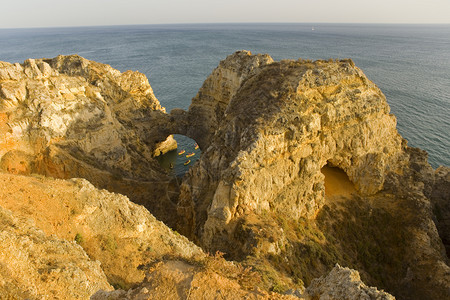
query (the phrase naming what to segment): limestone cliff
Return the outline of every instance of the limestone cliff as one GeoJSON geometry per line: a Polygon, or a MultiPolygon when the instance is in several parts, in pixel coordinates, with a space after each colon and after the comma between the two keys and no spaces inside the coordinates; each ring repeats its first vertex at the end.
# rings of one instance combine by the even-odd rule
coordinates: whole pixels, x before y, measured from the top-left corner
{"type": "MultiPolygon", "coordinates": [[[[50,299],[54,298],[75,299],[126,299],[185,299],[189,297],[195,299],[214,299],[218,294],[228,299],[310,299],[309,293],[302,292],[295,297],[266,291],[260,275],[238,263],[228,262],[219,256],[213,257],[205,255],[200,249],[156,220],[143,207],[133,204],[124,196],[96,189],[84,179],[58,180],[38,176],[28,177],[0,173],[0,267],[0,294],[2,298],[50,299]],[[109,283],[120,289],[113,291],[109,283]],[[132,286],[128,291],[122,289],[132,286]],[[13,213],[3,208],[10,208],[13,213]]],[[[345,276],[332,273],[312,288],[314,297],[331,292],[342,293],[341,285],[346,285],[345,276]],[[318,291],[319,287],[325,291],[318,291]]],[[[356,274],[350,280],[353,285],[365,287],[356,274]]],[[[359,299],[355,291],[349,294],[349,299],[359,299]]],[[[371,288],[373,295],[377,289],[371,288]]]]}
{"type": "Polygon", "coordinates": [[[170,180],[151,156],[176,148],[176,142],[170,137],[161,147],[152,139],[146,135],[157,117],[165,112],[154,95],[146,77],[142,73],[129,71],[122,73],[109,66],[73,55],[71,56],[59,56],[53,59],[30,59],[21,64],[0,63],[0,167],[10,173],[23,174],[39,173],[60,178],[82,177],[86,178],[99,187],[126,194],[136,202],[145,204],[158,212],[158,205],[167,201],[167,184],[170,180]]]}
{"type": "Polygon", "coordinates": [[[206,247],[212,247],[224,232],[231,234],[238,218],[250,213],[260,214],[264,211],[274,211],[294,218],[315,216],[324,203],[324,188],[321,168],[327,164],[343,169],[360,193],[370,195],[382,189],[386,173],[400,170],[403,163],[402,139],[396,129],[395,117],[389,114],[389,107],[383,94],[350,60],[334,61],[288,61],[274,62],[265,56],[265,64],[258,65],[253,62],[260,59],[247,52],[240,52],[228,57],[210,76],[205,85],[194,100],[190,110],[196,108],[196,102],[204,103],[215,94],[214,100],[221,109],[215,110],[214,123],[218,122],[208,147],[199,163],[191,169],[182,189],[181,200],[188,203],[193,199],[208,202],[203,205],[197,203],[195,215],[196,224],[192,225],[197,231],[206,247]],[[239,65],[244,70],[250,70],[239,77],[220,72],[222,65],[239,65]],[[217,94],[216,86],[231,87],[217,94]]]}
{"type": "MultiPolygon", "coordinates": [[[[218,294],[227,299],[310,299],[309,294],[303,291],[295,296],[266,291],[260,274],[235,262],[229,262],[218,256],[207,256],[197,247],[159,222],[142,207],[132,203],[124,196],[97,189],[84,179],[59,180],[34,175],[30,177],[0,173],[0,298],[53,299],[165,299],[214,299],[218,294]],[[113,292],[110,283],[117,289],[113,292]]],[[[346,285],[345,275],[330,275],[313,286],[314,297],[331,292],[342,293],[341,285],[346,285]]],[[[353,274],[350,280],[353,285],[363,285],[353,274]]],[[[349,299],[359,299],[354,291],[349,299]]],[[[372,287],[372,294],[377,291],[372,287]]]]}
{"type": "Polygon", "coordinates": [[[401,299],[450,299],[450,269],[442,240],[448,248],[449,235],[448,216],[449,211],[448,168],[431,169],[424,151],[409,147],[396,130],[396,122],[382,93],[350,60],[309,61],[299,60],[274,61],[270,56],[239,51],[223,60],[207,79],[187,111],[175,109],[168,115],[155,98],[144,75],[130,71],[122,73],[107,66],[75,56],[60,56],[54,59],[28,60],[23,65],[0,63],[0,168],[10,173],[28,174],[37,173],[60,178],[82,177],[92,182],[94,186],[82,179],[64,181],[8,175],[0,175],[0,204],[19,216],[33,219],[46,234],[56,234],[58,238],[77,241],[91,258],[98,259],[110,283],[129,291],[99,292],[96,297],[146,298],[149,290],[161,296],[186,298],[186,294],[206,298],[219,291],[227,295],[269,298],[289,290],[296,295],[312,282],[307,297],[327,299],[346,295],[350,298],[361,297],[390,298],[385,294],[363,285],[355,272],[333,266],[337,263],[358,270],[364,283],[384,289],[401,299]],[[180,189],[152,157],[174,147],[170,135],[177,133],[196,139],[203,152],[200,159],[185,175],[180,189]],[[201,250],[159,222],[143,208],[129,202],[126,197],[110,192],[120,192],[149,209],[151,213],[194,241],[208,252],[222,251],[233,263],[220,262],[213,269],[201,250]],[[259,277],[256,292],[246,284],[254,273],[259,277]],[[160,282],[165,289],[158,291],[151,281],[160,282]]]}
{"type": "Polygon", "coordinates": [[[112,290],[98,261],[92,261],[80,246],[73,242],[66,241],[53,236],[49,236],[36,227],[32,221],[24,217],[18,217],[0,206],[0,299],[88,299],[90,295],[101,289],[112,290]]]}
{"type": "Polygon", "coordinates": [[[0,173],[0,206],[9,209],[19,216],[33,219],[37,227],[41,229],[48,235],[55,235],[61,239],[78,242],[90,257],[101,262],[104,271],[110,283],[116,286],[127,287],[133,284],[140,283],[144,277],[143,271],[138,269],[139,265],[145,264],[164,255],[173,255],[177,257],[186,259],[205,256],[203,251],[182,236],[175,233],[161,222],[157,220],[143,207],[130,202],[125,196],[97,189],[85,179],[58,180],[42,177],[29,177],[5,174],[0,173]]]}
{"type": "Polygon", "coordinates": [[[442,166],[435,170],[433,186],[431,190],[431,199],[433,206],[433,210],[435,214],[437,223],[437,227],[443,242],[446,249],[447,256],[450,257],[450,168],[442,166]]]}
{"type": "MultiPolygon", "coordinates": [[[[216,123],[205,136],[210,139],[199,162],[190,169],[183,182],[178,208],[181,218],[178,229],[211,251],[219,250],[225,252],[228,258],[239,260],[258,269],[277,288],[301,282],[308,284],[313,277],[321,276],[337,262],[360,270],[365,281],[393,292],[401,298],[412,299],[444,298],[450,295],[450,269],[433,218],[429,196],[435,195],[437,209],[449,200],[442,188],[445,184],[444,175],[437,181],[425,157],[407,144],[397,132],[395,117],[389,113],[389,107],[383,94],[350,60],[309,61],[297,60],[274,62],[269,58],[243,51],[228,56],[210,76],[193,102],[186,118],[192,118],[196,103],[208,103],[207,107],[218,107],[212,114],[212,109],[198,110],[207,123],[216,123]],[[241,70],[252,70],[230,76],[222,70],[225,66],[241,66],[241,70]]],[[[445,218],[441,218],[441,231],[445,232],[445,218]]]]}
{"type": "Polygon", "coordinates": [[[262,66],[272,63],[273,59],[268,54],[249,55],[245,52],[238,52],[234,54],[235,59],[229,59],[221,61],[218,66],[204,82],[197,95],[193,99],[188,111],[189,115],[189,128],[185,135],[191,136],[195,139],[202,149],[207,149],[212,143],[213,136],[224,118],[224,114],[231,100],[241,85],[247,78],[260,72],[262,66]]]}

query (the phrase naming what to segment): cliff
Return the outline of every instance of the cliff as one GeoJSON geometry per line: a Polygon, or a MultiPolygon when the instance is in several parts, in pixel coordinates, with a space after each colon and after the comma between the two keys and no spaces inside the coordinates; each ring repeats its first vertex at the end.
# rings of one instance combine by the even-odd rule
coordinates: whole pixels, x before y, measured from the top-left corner
{"type": "MultiPolygon", "coordinates": [[[[0,168],[11,175],[0,174],[0,206],[11,211],[16,217],[33,219],[38,228],[60,240],[76,241],[92,260],[98,260],[109,284],[119,289],[109,293],[107,284],[88,291],[98,298],[150,298],[155,295],[182,299],[189,295],[210,298],[216,293],[236,297],[281,299],[290,297],[317,298],[390,298],[389,294],[366,286],[360,281],[386,290],[401,299],[444,299],[450,296],[450,269],[445,251],[449,241],[448,218],[449,208],[448,167],[433,170],[427,162],[426,152],[408,146],[396,129],[396,122],[382,93],[351,60],[306,61],[302,60],[274,61],[270,56],[239,51],[224,59],[206,80],[187,111],[175,109],[168,115],[156,99],[144,74],[129,71],[122,73],[108,66],[75,56],[62,56],[52,59],[28,60],[23,64],[0,63],[0,168]],[[202,150],[201,158],[185,175],[181,186],[162,169],[153,157],[175,147],[171,134],[183,134],[194,139],[202,150]],[[206,255],[198,246],[208,253],[222,252],[226,259],[206,255]],[[192,243],[157,220],[161,220],[197,244],[192,243]],[[336,263],[359,271],[338,267],[336,263]]],[[[29,279],[42,285],[43,278],[29,279]]]]}
{"type": "MultiPolygon", "coordinates": [[[[229,299],[287,299],[310,298],[305,291],[297,292],[297,297],[265,291],[263,282],[259,274],[237,263],[225,261],[221,256],[212,257],[203,253],[201,249],[191,243],[184,237],[166,227],[141,206],[132,203],[124,196],[97,189],[84,179],[59,180],[37,176],[28,177],[0,173],[0,242],[0,297],[4,298],[51,299],[55,298],[74,299],[128,299],[185,299],[187,295],[193,298],[213,299],[218,293],[229,299]]],[[[311,295],[321,295],[348,283],[341,279],[347,276],[332,273],[311,287],[311,295]]],[[[353,275],[348,279],[355,285],[366,286],[359,281],[358,275],[353,275]]],[[[372,288],[372,295],[385,295],[372,288]]]]}
{"type": "Polygon", "coordinates": [[[158,206],[168,206],[167,192],[170,180],[154,159],[153,155],[176,149],[176,142],[170,136],[161,148],[158,143],[165,141],[149,141],[148,132],[159,115],[166,113],[154,95],[146,76],[140,73],[129,71],[122,73],[106,65],[88,60],[76,55],[70,56],[59,56],[53,59],[30,59],[21,64],[0,63],[0,168],[13,174],[26,174],[37,173],[59,178],[84,177],[98,187],[125,194],[138,203],[144,204],[158,214],[158,206]]]}
{"type": "MultiPolygon", "coordinates": [[[[320,276],[337,262],[360,270],[365,281],[388,290],[403,299],[448,297],[450,284],[448,260],[434,222],[431,199],[435,204],[435,210],[447,212],[448,196],[444,171],[435,173],[427,162],[426,152],[406,146],[407,142],[397,133],[395,116],[391,115],[384,95],[350,60],[322,61],[287,60],[276,62],[266,55],[253,55],[245,50],[226,57],[211,74],[193,101],[184,119],[198,118],[194,124],[205,122],[210,131],[201,135],[208,137],[201,158],[184,177],[178,208],[180,215],[179,230],[210,251],[221,250],[227,257],[255,267],[272,282],[272,286],[287,286],[300,282],[307,284],[315,277],[320,276]]],[[[438,218],[441,235],[445,241],[446,223],[445,213],[438,218]]]]}
{"type": "MultiPolygon", "coordinates": [[[[214,135],[200,162],[190,172],[183,188],[181,199],[203,199],[210,202],[206,220],[197,217],[197,222],[201,222],[203,243],[208,246],[216,244],[213,240],[219,232],[232,231],[237,218],[250,213],[260,214],[263,210],[274,211],[294,218],[315,216],[324,203],[324,178],[320,169],[327,164],[343,169],[360,193],[366,195],[374,194],[382,189],[386,172],[399,170],[403,164],[402,139],[396,130],[396,118],[389,114],[389,107],[381,91],[350,61],[318,61],[314,62],[296,61],[271,62],[259,65],[248,57],[259,57],[246,52],[239,52],[227,58],[210,76],[191,105],[189,113],[198,111],[196,103],[211,102],[219,107],[215,112],[214,123],[218,122],[214,135]],[[241,73],[233,77],[223,70],[236,65],[241,66],[241,73]],[[224,90],[216,91],[218,85],[224,90]]],[[[198,118],[209,120],[209,112],[198,118]]]]}
{"type": "Polygon", "coordinates": [[[0,206],[10,210],[17,216],[33,219],[37,227],[44,231],[47,236],[54,235],[62,240],[77,241],[83,248],[91,259],[99,261],[110,283],[116,286],[127,287],[142,281],[145,273],[137,268],[140,266],[163,256],[172,254],[185,259],[204,256],[203,251],[183,237],[175,233],[149,213],[145,208],[131,202],[124,196],[97,189],[87,181],[83,179],[60,180],[43,177],[29,177],[5,174],[0,174],[0,206]]]}
{"type": "Polygon", "coordinates": [[[5,299],[85,299],[100,289],[112,290],[112,288],[107,281],[99,262],[90,260],[82,248],[73,242],[69,242],[55,237],[46,235],[34,225],[32,221],[23,217],[15,217],[11,212],[0,207],[0,298],[5,299]]]}

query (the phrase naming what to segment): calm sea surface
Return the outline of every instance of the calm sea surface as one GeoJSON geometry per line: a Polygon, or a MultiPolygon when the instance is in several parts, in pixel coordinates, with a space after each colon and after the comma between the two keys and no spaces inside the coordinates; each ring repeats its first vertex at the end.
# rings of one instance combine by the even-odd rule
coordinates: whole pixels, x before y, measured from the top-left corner
{"type": "MultiPolygon", "coordinates": [[[[307,59],[352,58],[371,80],[375,82],[385,94],[393,112],[398,118],[398,130],[410,145],[428,150],[429,160],[433,167],[450,164],[450,25],[385,25],[299,24],[199,24],[195,25],[162,25],[29,29],[0,29],[0,61],[21,62],[28,58],[51,58],[61,54],[78,54],[86,58],[108,64],[122,71],[137,70],[147,75],[157,97],[167,111],[177,107],[186,109],[206,78],[222,59],[237,50],[245,49],[257,53],[269,53],[275,60],[303,58],[307,59]]],[[[192,164],[199,156],[199,150],[194,150],[192,141],[182,136],[176,136],[181,148],[197,154],[191,158],[192,164]]],[[[182,174],[186,168],[183,163],[187,160],[184,156],[173,154],[170,160],[175,161],[175,173],[182,174]]]]}

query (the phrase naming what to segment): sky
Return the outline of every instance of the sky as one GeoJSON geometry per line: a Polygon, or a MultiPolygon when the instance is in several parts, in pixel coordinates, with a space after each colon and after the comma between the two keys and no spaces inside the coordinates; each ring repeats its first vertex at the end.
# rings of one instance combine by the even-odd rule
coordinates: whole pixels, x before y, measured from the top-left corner
{"type": "Polygon", "coordinates": [[[153,0],[78,0],[74,1],[62,0],[0,0],[1,13],[0,28],[57,27],[111,25],[153,24],[194,23],[240,23],[244,22],[309,23],[412,23],[416,24],[431,23],[445,23],[450,24],[450,0],[294,0],[153,0]]]}

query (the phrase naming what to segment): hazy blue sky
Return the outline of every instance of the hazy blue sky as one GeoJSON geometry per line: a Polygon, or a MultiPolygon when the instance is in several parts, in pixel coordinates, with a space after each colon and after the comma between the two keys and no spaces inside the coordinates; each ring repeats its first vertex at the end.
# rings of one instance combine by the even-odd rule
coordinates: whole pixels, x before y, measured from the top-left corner
{"type": "Polygon", "coordinates": [[[450,23],[450,0],[277,0],[273,1],[265,0],[119,0],[78,0],[74,1],[60,0],[0,0],[1,13],[0,28],[66,26],[110,25],[137,24],[190,23],[239,22],[300,22],[315,23],[323,22],[352,23],[450,23]]]}

